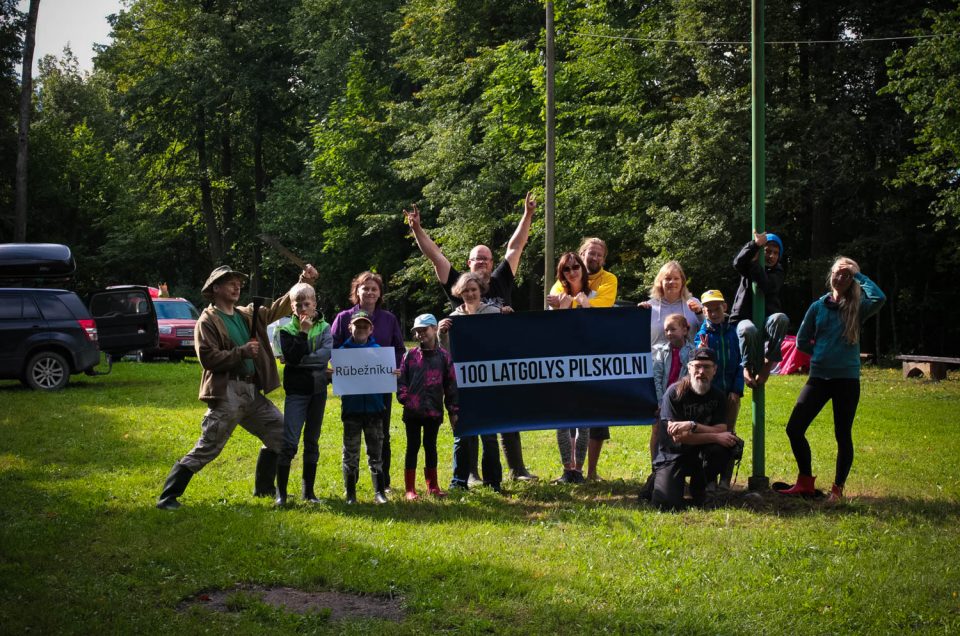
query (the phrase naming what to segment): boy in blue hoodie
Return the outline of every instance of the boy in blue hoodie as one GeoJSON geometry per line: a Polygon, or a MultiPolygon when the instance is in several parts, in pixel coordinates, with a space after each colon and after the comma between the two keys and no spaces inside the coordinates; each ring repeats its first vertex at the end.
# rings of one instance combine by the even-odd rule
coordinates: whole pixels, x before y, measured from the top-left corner
{"type": "Polygon", "coordinates": [[[780,349],[789,325],[789,319],[781,310],[780,292],[784,284],[785,270],[783,266],[784,248],[782,240],[776,234],[757,232],[754,240],[747,242],[734,259],[734,268],[742,275],[730,315],[729,323],[736,326],[745,383],[752,388],[765,383],[773,366],[783,358],[780,349]],[[761,332],[753,321],[752,286],[754,282],[763,293],[765,301],[765,317],[761,332]],[[764,265],[760,264],[759,253],[762,249],[764,253],[764,265]]]}
{"type": "MultiPolygon", "coordinates": [[[[387,502],[382,474],[381,450],[383,441],[382,424],[384,405],[383,394],[379,393],[342,395],[343,448],[342,465],[346,504],[351,505],[356,503],[356,488],[359,472],[359,458],[361,433],[365,441],[368,463],[375,492],[375,503],[382,504],[387,502]]],[[[379,347],[372,337],[373,324],[367,312],[359,310],[350,318],[349,329],[351,335],[340,348],[352,348],[379,347]]]]}

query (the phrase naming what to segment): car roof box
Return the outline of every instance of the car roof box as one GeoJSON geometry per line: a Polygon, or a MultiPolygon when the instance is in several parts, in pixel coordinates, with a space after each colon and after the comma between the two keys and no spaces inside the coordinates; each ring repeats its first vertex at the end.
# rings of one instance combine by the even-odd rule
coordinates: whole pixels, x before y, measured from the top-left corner
{"type": "Polygon", "coordinates": [[[76,264],[70,249],[67,245],[44,243],[7,243],[0,245],[0,278],[7,280],[50,279],[62,279],[71,277],[76,272],[76,264]]]}

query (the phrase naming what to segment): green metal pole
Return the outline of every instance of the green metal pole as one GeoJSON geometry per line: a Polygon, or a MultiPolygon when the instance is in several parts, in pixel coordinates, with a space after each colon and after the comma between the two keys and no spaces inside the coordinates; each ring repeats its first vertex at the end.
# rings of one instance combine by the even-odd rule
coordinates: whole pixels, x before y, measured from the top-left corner
{"type": "Polygon", "coordinates": [[[546,299],[553,285],[554,257],[555,190],[555,144],[554,59],[555,55],[554,12],[553,2],[548,0],[546,4],[546,107],[545,194],[544,209],[545,213],[544,276],[543,309],[547,308],[546,299]]]}
{"type": "MultiPolygon", "coordinates": [[[[764,70],[764,11],[763,0],[751,0],[752,10],[751,51],[752,91],[752,227],[754,232],[765,231],[765,93],[764,70]]],[[[765,473],[765,391],[762,385],[752,390],[753,473],[747,482],[750,490],[766,490],[769,486],[769,480],[765,473]]],[[[753,322],[762,331],[765,321],[765,301],[763,293],[754,282],[753,289],[753,322]]],[[[764,254],[761,249],[759,256],[762,267],[764,254]]]]}

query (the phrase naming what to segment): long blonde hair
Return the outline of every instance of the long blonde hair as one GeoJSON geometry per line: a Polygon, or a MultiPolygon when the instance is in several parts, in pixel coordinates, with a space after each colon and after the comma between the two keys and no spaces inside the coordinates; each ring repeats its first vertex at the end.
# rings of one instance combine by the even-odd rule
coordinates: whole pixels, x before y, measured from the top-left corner
{"type": "Polygon", "coordinates": [[[844,339],[850,344],[856,344],[860,336],[860,318],[859,314],[861,299],[861,287],[857,279],[851,279],[851,283],[842,296],[838,295],[832,284],[833,275],[841,267],[846,267],[854,273],[860,273],[860,267],[854,260],[840,255],[834,262],[827,277],[827,285],[834,293],[835,299],[838,303],[841,319],[844,325],[843,334],[844,339]]]}
{"type": "Polygon", "coordinates": [[[672,260],[665,263],[658,272],[650,289],[649,296],[659,300],[663,298],[663,289],[662,284],[668,273],[672,271],[678,271],[682,282],[681,300],[686,301],[692,297],[692,294],[687,287],[687,278],[681,265],[676,260],[672,260]]]}

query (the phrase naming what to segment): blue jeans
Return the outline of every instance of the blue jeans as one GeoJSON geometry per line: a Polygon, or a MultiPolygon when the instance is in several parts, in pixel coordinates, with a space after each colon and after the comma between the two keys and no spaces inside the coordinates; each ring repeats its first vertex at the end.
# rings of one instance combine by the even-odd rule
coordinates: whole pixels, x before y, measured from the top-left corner
{"type": "Polygon", "coordinates": [[[319,457],[319,441],[326,400],[326,392],[309,395],[296,395],[288,394],[285,399],[283,420],[284,428],[283,446],[280,455],[279,464],[289,466],[297,452],[302,430],[304,451],[303,460],[305,464],[317,464],[319,457]]]}
{"type": "MultiPolygon", "coordinates": [[[[468,488],[468,481],[470,469],[470,457],[478,452],[478,439],[476,435],[472,436],[454,437],[453,474],[450,488],[468,488]]],[[[499,489],[502,481],[502,467],[496,434],[479,435],[482,446],[481,472],[484,484],[499,489]]]]}
{"type": "Polygon", "coordinates": [[[769,316],[765,322],[763,334],[759,333],[753,322],[749,320],[743,320],[737,323],[736,330],[740,348],[742,366],[755,375],[762,369],[765,360],[775,363],[782,360],[781,346],[789,325],[789,318],[784,313],[777,313],[769,316]]]}

